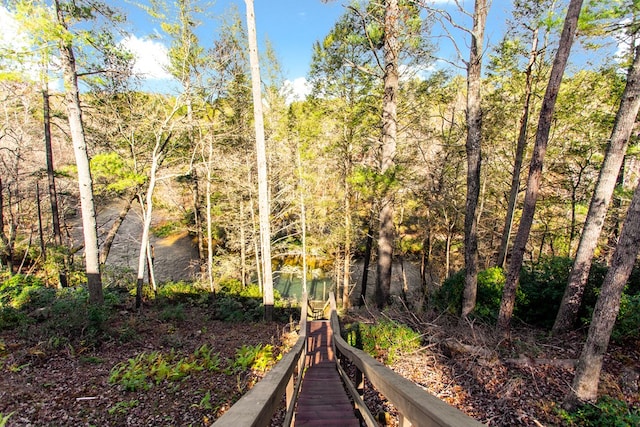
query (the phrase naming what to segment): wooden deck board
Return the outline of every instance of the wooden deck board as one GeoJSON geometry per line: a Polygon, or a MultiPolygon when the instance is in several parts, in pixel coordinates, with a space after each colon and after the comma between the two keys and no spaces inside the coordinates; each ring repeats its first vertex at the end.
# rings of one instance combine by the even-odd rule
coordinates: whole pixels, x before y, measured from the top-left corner
{"type": "Polygon", "coordinates": [[[308,323],[307,339],[308,350],[305,362],[307,368],[298,400],[294,426],[333,426],[360,427],[360,422],[356,416],[354,408],[345,390],[337,370],[335,356],[332,346],[332,333],[330,323],[326,321],[314,321],[308,323]]]}

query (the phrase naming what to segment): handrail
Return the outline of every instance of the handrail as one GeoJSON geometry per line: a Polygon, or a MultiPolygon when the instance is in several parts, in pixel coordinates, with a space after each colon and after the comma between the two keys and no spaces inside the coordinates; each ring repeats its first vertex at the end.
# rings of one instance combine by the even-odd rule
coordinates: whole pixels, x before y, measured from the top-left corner
{"type": "Polygon", "coordinates": [[[338,354],[347,358],[367,377],[376,390],[382,394],[397,408],[400,415],[400,425],[405,426],[410,425],[422,427],[480,427],[482,424],[419,387],[414,383],[391,370],[364,352],[349,345],[341,338],[334,293],[330,291],[331,315],[330,320],[333,333],[333,341],[338,354]]]}
{"type": "Polygon", "coordinates": [[[280,405],[282,396],[286,393],[286,399],[287,411],[294,406],[299,388],[300,381],[297,380],[294,388],[294,378],[297,370],[298,380],[303,375],[303,368],[306,352],[307,295],[304,293],[301,307],[300,330],[300,336],[291,350],[285,354],[281,360],[250,390],[212,425],[221,427],[225,426],[234,427],[261,427],[269,425],[275,411],[280,405]]]}

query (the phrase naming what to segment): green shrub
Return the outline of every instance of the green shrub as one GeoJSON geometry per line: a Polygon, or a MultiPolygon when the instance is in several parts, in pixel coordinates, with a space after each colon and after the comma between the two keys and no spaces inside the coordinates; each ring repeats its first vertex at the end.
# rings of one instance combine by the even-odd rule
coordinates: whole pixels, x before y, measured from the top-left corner
{"type": "Polygon", "coordinates": [[[10,306],[6,307],[0,307],[0,330],[12,329],[32,323],[33,319],[28,316],[23,312],[10,306]]]}
{"type": "MultiPolygon", "coordinates": [[[[32,275],[27,276],[22,274],[18,274],[5,279],[0,286],[0,307],[10,305],[17,309],[27,308],[29,306],[35,308],[42,303],[43,299],[50,302],[51,298],[49,293],[44,286],[43,282],[38,278],[32,275]]],[[[53,294],[56,292],[52,290],[53,294]]]]}
{"type": "Polygon", "coordinates": [[[110,370],[109,384],[118,384],[126,391],[149,390],[154,384],[158,384],[164,381],[176,381],[184,378],[195,372],[199,372],[205,370],[214,372],[219,370],[220,361],[218,353],[214,354],[205,344],[197,349],[190,355],[180,357],[172,350],[169,354],[164,354],[157,351],[139,354],[135,357],[117,364],[110,370]]]}
{"type": "MultiPolygon", "coordinates": [[[[501,299],[504,285],[506,280],[503,269],[497,266],[478,272],[478,282],[476,306],[474,313],[475,315],[487,320],[493,320],[497,319],[501,299]]],[[[448,278],[434,296],[434,303],[439,309],[448,311],[454,314],[459,314],[461,311],[464,286],[465,271],[461,270],[448,278]]],[[[516,293],[516,304],[521,304],[525,301],[525,296],[519,288],[516,293]]]]}
{"type": "Polygon", "coordinates": [[[587,404],[580,407],[575,412],[560,411],[560,416],[567,426],[593,427],[608,426],[615,426],[623,427],[640,425],[640,410],[631,408],[624,402],[604,395],[595,405],[591,404],[587,404]]]}
{"type": "Polygon", "coordinates": [[[363,350],[375,358],[383,359],[386,364],[392,364],[399,356],[415,351],[420,348],[421,342],[421,338],[420,334],[414,331],[410,327],[387,320],[383,320],[376,324],[372,325],[358,323],[347,325],[344,329],[345,338],[350,345],[363,350]]]}
{"type": "Polygon", "coordinates": [[[244,345],[236,350],[236,354],[231,366],[234,370],[239,371],[246,370],[250,368],[263,373],[274,362],[273,353],[273,346],[269,344],[265,345],[258,344],[254,346],[248,345],[244,345]]]}
{"type": "Polygon", "coordinates": [[[620,308],[612,334],[612,340],[619,342],[629,339],[638,338],[640,334],[640,295],[628,295],[624,292],[621,297],[620,308]]]}
{"type": "Polygon", "coordinates": [[[177,282],[170,282],[163,284],[158,287],[158,298],[163,298],[172,301],[195,301],[200,299],[204,295],[208,297],[209,291],[196,284],[182,281],[177,282]]]}
{"type": "Polygon", "coordinates": [[[164,321],[181,321],[185,319],[185,312],[183,304],[177,304],[177,305],[165,307],[160,314],[160,318],[164,321]]]}

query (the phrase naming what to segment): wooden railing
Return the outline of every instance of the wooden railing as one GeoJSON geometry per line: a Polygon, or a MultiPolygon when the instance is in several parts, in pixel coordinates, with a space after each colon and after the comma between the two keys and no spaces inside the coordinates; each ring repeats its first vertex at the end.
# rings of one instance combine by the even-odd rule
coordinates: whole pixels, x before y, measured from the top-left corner
{"type": "MultiPolygon", "coordinates": [[[[340,334],[340,328],[334,296],[331,292],[329,297],[331,310],[330,320],[337,355],[341,362],[347,359],[356,366],[356,385],[351,384],[346,387],[352,394],[355,390],[360,395],[363,391],[362,374],[366,377],[376,390],[380,392],[399,412],[399,425],[403,427],[412,426],[429,427],[433,426],[444,427],[478,427],[483,425],[452,406],[432,395],[412,382],[396,373],[364,352],[351,346],[344,341],[340,334]]],[[[363,417],[369,427],[377,426],[374,421],[363,417]]],[[[345,372],[341,369],[341,376],[345,372]]]]}
{"type": "Polygon", "coordinates": [[[304,363],[306,355],[306,324],[308,314],[315,318],[331,309],[329,314],[333,336],[334,349],[339,360],[338,369],[365,423],[370,427],[378,426],[362,400],[364,377],[398,410],[400,427],[416,426],[421,427],[478,427],[483,425],[424,390],[412,382],[397,374],[364,352],[349,345],[342,339],[334,294],[330,293],[328,304],[323,304],[322,308],[315,308],[308,303],[305,295],[301,306],[300,337],[292,349],[248,392],[221,417],[215,422],[213,426],[244,427],[269,425],[284,396],[287,410],[283,426],[290,427],[304,372],[304,363]],[[356,367],[356,386],[352,383],[340,365],[347,359],[356,367]]]}
{"type": "Polygon", "coordinates": [[[287,395],[285,399],[287,411],[284,425],[289,426],[293,417],[293,413],[303,374],[306,351],[306,338],[308,306],[307,296],[303,294],[303,300],[301,305],[300,336],[291,350],[285,354],[281,360],[250,390],[221,417],[215,422],[213,426],[246,427],[260,427],[269,425],[274,413],[280,406],[283,396],[287,395]]]}

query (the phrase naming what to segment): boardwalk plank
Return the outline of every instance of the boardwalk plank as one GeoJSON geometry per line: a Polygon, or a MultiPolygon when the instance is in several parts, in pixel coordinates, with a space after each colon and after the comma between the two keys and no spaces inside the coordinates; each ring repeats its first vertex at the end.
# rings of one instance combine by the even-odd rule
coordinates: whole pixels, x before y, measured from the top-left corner
{"type": "Polygon", "coordinates": [[[308,347],[308,353],[305,361],[307,367],[298,401],[295,422],[295,426],[332,426],[359,427],[360,423],[355,413],[354,407],[347,394],[337,371],[335,356],[332,346],[332,331],[329,321],[314,321],[308,323],[307,341],[308,347]]]}

